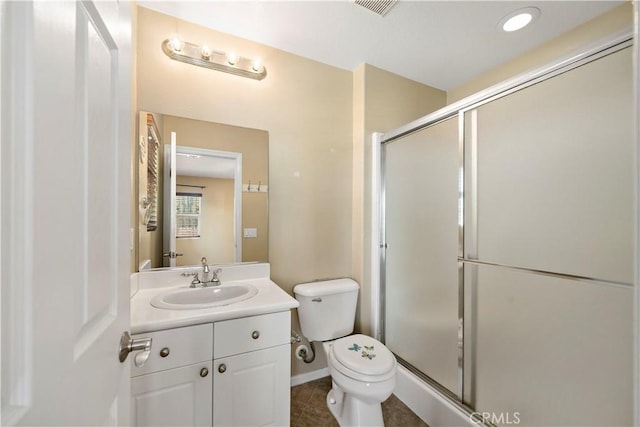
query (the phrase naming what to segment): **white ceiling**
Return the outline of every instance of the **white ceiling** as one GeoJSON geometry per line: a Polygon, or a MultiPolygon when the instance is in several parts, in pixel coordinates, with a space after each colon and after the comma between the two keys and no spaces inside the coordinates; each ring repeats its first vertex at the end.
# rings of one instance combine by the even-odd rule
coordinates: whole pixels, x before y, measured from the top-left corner
{"type": "Polygon", "coordinates": [[[236,163],[234,159],[210,156],[202,156],[184,155],[178,154],[176,157],[176,167],[177,175],[184,176],[229,179],[234,179],[235,167],[236,163]]]}
{"type": "Polygon", "coordinates": [[[355,4],[351,0],[315,1],[233,0],[215,1],[167,1],[139,0],[139,5],[220,31],[254,41],[347,70],[353,70],[362,63],[367,63],[394,73],[444,90],[448,90],[593,18],[618,5],[624,1],[481,1],[399,1],[384,18],[355,4]],[[506,33],[497,29],[497,23],[510,12],[528,6],[535,6],[541,10],[540,16],[532,25],[514,33],[506,33]]]}

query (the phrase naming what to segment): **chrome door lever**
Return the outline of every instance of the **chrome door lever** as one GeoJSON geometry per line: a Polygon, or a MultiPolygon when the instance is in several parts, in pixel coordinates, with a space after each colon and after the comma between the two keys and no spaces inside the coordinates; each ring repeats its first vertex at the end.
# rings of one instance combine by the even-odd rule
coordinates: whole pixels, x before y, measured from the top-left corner
{"type": "Polygon", "coordinates": [[[152,338],[148,338],[132,339],[128,332],[129,331],[124,331],[121,337],[119,349],[119,358],[120,362],[124,362],[126,360],[129,353],[135,351],[140,351],[149,352],[151,348],[152,342],[152,338]]]}
{"type": "Polygon", "coordinates": [[[175,259],[180,256],[183,256],[183,253],[178,253],[171,251],[168,253],[163,253],[163,257],[167,257],[171,259],[175,259]]]}

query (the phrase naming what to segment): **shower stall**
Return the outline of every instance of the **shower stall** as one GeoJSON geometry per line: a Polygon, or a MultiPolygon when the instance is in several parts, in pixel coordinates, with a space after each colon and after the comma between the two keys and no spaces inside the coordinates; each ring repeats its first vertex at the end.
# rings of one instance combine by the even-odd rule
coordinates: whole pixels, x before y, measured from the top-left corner
{"type": "Polygon", "coordinates": [[[380,314],[377,333],[403,366],[457,406],[473,423],[482,421],[497,425],[631,425],[633,421],[633,331],[635,155],[631,37],[625,35],[552,65],[518,77],[379,137],[381,156],[380,314]]]}

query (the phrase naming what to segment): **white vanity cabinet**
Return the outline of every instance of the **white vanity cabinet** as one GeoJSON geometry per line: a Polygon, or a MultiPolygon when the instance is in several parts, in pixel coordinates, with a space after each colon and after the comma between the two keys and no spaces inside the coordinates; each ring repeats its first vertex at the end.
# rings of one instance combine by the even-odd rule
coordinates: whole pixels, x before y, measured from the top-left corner
{"type": "Polygon", "coordinates": [[[142,334],[133,338],[152,337],[151,353],[148,360],[142,367],[138,367],[132,362],[131,399],[132,424],[138,426],[212,426],[212,352],[213,330],[212,323],[188,327],[178,328],[142,334]]]}
{"type": "Polygon", "coordinates": [[[214,325],[214,337],[213,426],[261,426],[265,425],[284,426],[289,425],[290,407],[290,311],[250,317],[217,322],[214,325]]]}
{"type": "Polygon", "coordinates": [[[133,338],[152,337],[151,355],[143,367],[136,367],[132,361],[132,424],[139,426],[245,426],[271,425],[278,426],[289,425],[290,397],[290,310],[279,312],[140,334],[133,338]]]}

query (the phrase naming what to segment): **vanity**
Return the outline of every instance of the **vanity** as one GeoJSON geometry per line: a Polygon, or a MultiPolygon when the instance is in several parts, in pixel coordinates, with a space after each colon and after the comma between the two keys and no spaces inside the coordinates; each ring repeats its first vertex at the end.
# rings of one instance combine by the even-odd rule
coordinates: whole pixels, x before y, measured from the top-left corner
{"type": "Polygon", "coordinates": [[[133,338],[152,338],[148,359],[141,364],[142,359],[131,362],[131,418],[134,425],[226,426],[247,425],[288,425],[290,407],[290,310],[298,305],[297,301],[270,280],[269,263],[222,265],[220,276],[223,285],[207,288],[189,289],[190,278],[184,275],[198,271],[196,267],[142,272],[132,275],[131,326],[133,338]],[[202,293],[195,302],[190,299],[193,291],[202,293]],[[239,295],[245,287],[250,297],[239,295]],[[212,296],[215,291],[223,297],[212,296]]]}

